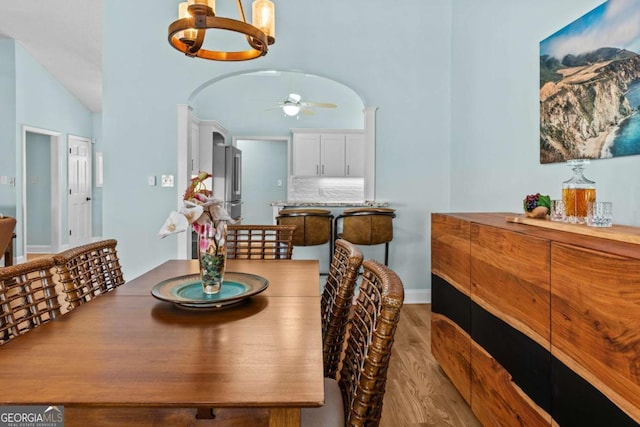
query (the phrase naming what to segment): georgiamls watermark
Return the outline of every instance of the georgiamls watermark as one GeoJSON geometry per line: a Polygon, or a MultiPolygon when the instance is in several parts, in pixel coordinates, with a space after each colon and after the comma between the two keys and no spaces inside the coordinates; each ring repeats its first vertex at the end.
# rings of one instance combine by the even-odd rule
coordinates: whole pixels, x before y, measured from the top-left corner
{"type": "Polygon", "coordinates": [[[0,427],[64,427],[64,406],[0,406],[0,427]]]}

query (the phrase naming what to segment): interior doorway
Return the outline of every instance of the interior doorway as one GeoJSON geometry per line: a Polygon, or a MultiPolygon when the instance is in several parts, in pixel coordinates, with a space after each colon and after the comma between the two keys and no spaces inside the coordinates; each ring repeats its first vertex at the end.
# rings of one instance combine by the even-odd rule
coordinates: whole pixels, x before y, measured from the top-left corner
{"type": "Polygon", "coordinates": [[[60,132],[28,126],[23,126],[22,133],[22,184],[21,188],[22,200],[22,211],[20,217],[22,223],[20,228],[22,244],[18,252],[18,262],[25,262],[27,253],[30,249],[34,252],[41,253],[52,253],[60,251],[62,233],[61,218],[60,165],[61,158],[60,149],[60,132]],[[46,206],[41,203],[41,198],[46,199],[46,206]],[[48,170],[43,176],[41,168],[48,170]],[[34,240],[29,239],[33,233],[34,240]]]}
{"type": "Polygon", "coordinates": [[[285,137],[234,137],[234,143],[242,152],[242,190],[243,194],[242,219],[243,224],[273,224],[273,215],[272,202],[287,199],[288,164],[288,155],[289,139],[285,137]]]}

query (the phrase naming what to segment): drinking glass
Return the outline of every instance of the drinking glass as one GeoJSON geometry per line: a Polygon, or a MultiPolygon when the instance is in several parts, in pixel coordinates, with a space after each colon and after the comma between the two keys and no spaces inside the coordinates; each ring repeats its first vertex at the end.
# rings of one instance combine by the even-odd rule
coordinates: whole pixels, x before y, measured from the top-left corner
{"type": "Polygon", "coordinates": [[[587,203],[587,225],[594,227],[611,227],[613,223],[612,202],[607,202],[595,201],[587,203]]]}
{"type": "Polygon", "coordinates": [[[555,221],[564,222],[566,218],[565,211],[565,205],[563,200],[558,199],[556,200],[551,200],[550,205],[550,220],[555,221]]]}

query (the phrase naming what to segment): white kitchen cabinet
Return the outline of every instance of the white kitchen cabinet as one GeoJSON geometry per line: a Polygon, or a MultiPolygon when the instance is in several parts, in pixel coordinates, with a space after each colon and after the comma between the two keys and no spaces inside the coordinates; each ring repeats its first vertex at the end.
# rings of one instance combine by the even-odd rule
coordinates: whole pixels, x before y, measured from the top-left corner
{"type": "Polygon", "coordinates": [[[345,138],[343,134],[320,134],[320,151],[321,155],[320,176],[335,177],[345,176],[345,138]]]}
{"type": "Polygon", "coordinates": [[[293,175],[302,176],[320,176],[320,134],[294,134],[293,139],[293,175]]]}
{"type": "Polygon", "coordinates": [[[293,175],[298,176],[347,177],[364,177],[364,135],[360,132],[349,132],[337,130],[330,132],[326,131],[314,132],[293,132],[293,144],[292,165],[293,175]]]}
{"type": "Polygon", "coordinates": [[[365,141],[363,133],[345,134],[345,166],[346,164],[345,176],[352,177],[363,177],[365,174],[365,141]]]}

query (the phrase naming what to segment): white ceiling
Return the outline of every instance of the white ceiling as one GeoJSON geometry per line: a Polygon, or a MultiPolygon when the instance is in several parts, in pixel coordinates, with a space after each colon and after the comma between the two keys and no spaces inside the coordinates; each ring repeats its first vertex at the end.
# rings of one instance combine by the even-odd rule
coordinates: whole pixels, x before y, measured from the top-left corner
{"type": "Polygon", "coordinates": [[[101,112],[102,87],[101,83],[102,11],[102,0],[1,0],[0,5],[0,37],[4,36],[19,41],[22,46],[92,112],[101,112]]]}

